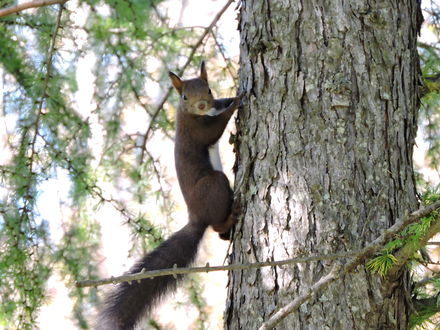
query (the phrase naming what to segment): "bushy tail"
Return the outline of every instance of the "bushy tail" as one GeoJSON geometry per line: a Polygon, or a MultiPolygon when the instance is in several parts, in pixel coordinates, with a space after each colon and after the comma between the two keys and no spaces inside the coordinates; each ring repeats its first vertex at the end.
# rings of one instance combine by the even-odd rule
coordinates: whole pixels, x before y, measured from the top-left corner
{"type": "MultiPolygon", "coordinates": [[[[170,275],[158,277],[151,279],[146,279],[139,282],[134,281],[130,284],[126,282],[121,283],[106,297],[104,308],[101,312],[98,319],[98,329],[110,329],[117,330],[133,329],[135,324],[145,312],[150,310],[157,300],[166,293],[171,290],[175,289],[177,282],[182,276],[177,276],[177,279],[170,275]]],[[[178,267],[186,267],[193,261],[196,255],[199,243],[205,231],[206,227],[189,223],[184,227],[158,246],[155,250],[148,254],[139,261],[130,269],[129,274],[139,273],[144,267],[146,271],[152,270],[171,268],[175,265],[178,267]]]]}

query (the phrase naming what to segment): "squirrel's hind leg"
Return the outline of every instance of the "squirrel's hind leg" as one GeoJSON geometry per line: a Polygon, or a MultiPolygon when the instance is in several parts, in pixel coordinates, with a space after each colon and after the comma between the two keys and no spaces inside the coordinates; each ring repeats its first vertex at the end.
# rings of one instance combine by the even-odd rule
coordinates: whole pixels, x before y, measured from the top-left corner
{"type": "Polygon", "coordinates": [[[227,219],[221,228],[218,228],[221,230],[217,230],[214,228],[215,231],[219,232],[219,237],[224,240],[232,240],[232,236],[234,232],[234,229],[235,225],[238,221],[239,211],[240,213],[241,208],[236,200],[234,200],[231,210],[231,212],[227,219]]]}

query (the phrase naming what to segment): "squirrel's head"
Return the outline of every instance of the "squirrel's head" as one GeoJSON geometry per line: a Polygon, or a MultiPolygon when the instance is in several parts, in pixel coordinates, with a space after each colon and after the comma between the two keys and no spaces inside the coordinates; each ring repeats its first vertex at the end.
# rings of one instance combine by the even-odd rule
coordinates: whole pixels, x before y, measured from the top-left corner
{"type": "Polygon", "coordinates": [[[208,84],[207,74],[204,61],[201,62],[200,76],[197,78],[187,80],[183,80],[172,72],[169,72],[169,76],[174,87],[180,95],[180,107],[181,111],[199,115],[207,115],[214,106],[214,99],[208,84]]]}

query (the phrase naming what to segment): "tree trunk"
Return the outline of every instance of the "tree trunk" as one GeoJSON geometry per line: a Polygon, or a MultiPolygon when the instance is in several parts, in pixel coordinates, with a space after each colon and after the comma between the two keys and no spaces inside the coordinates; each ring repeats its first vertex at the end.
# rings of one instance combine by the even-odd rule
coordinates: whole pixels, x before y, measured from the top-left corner
{"type": "MultiPolygon", "coordinates": [[[[238,118],[236,191],[242,207],[242,217],[236,229],[232,262],[239,263],[282,259],[360,249],[408,212],[418,208],[412,162],[412,153],[417,126],[419,68],[416,41],[420,23],[420,3],[408,0],[361,0],[353,1],[313,0],[307,1],[247,0],[241,2],[240,30],[241,34],[241,85],[247,96],[238,118]]],[[[408,276],[404,270],[397,280],[390,282],[372,274],[362,265],[355,273],[344,276],[318,297],[303,304],[299,311],[290,314],[277,329],[404,329],[408,327],[408,276]]],[[[229,329],[256,329],[274,313],[318,280],[330,270],[332,262],[316,262],[296,265],[231,272],[225,326],[229,329]]]]}

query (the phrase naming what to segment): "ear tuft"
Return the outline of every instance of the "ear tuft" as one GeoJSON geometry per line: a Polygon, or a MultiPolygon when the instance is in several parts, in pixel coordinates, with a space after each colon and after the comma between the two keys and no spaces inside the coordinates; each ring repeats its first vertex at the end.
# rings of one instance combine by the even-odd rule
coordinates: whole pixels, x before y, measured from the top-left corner
{"type": "Polygon", "coordinates": [[[170,71],[169,72],[168,74],[171,80],[173,86],[177,91],[180,95],[182,93],[183,83],[183,82],[177,75],[170,71]]]}
{"type": "Polygon", "coordinates": [[[206,81],[207,83],[208,81],[207,73],[206,70],[205,63],[203,60],[201,63],[200,74],[200,78],[206,81]]]}

